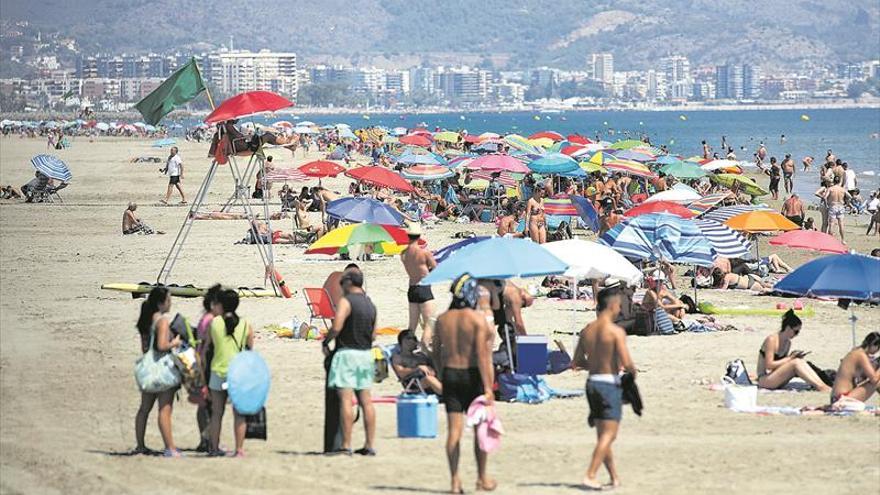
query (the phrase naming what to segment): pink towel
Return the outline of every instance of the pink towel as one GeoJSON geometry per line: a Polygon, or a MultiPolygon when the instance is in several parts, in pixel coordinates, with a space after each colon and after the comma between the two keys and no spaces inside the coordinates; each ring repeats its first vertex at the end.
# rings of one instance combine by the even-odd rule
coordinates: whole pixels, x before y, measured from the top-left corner
{"type": "Polygon", "coordinates": [[[481,451],[490,453],[500,448],[501,438],[504,432],[502,424],[500,419],[497,415],[494,407],[487,407],[487,401],[485,397],[481,395],[472,402],[467,411],[467,425],[471,427],[476,427],[476,433],[481,451]]]}

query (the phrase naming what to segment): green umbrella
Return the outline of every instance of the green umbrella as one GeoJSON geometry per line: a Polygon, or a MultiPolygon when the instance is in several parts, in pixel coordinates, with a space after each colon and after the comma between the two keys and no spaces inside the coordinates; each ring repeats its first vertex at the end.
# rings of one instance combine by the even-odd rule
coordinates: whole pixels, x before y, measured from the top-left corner
{"type": "Polygon", "coordinates": [[[660,171],[666,175],[675,177],[681,179],[689,179],[700,178],[706,176],[706,172],[697,165],[689,162],[678,161],[667,164],[660,168],[660,171]]]}
{"type": "Polygon", "coordinates": [[[737,174],[718,174],[716,175],[710,176],[713,181],[719,184],[732,189],[737,185],[741,191],[751,196],[761,196],[769,194],[768,192],[759,185],[752,179],[746,176],[737,174]]]}
{"type": "Polygon", "coordinates": [[[615,143],[610,146],[611,149],[626,150],[637,147],[645,147],[649,145],[639,140],[628,139],[630,140],[622,140],[615,143]]]}

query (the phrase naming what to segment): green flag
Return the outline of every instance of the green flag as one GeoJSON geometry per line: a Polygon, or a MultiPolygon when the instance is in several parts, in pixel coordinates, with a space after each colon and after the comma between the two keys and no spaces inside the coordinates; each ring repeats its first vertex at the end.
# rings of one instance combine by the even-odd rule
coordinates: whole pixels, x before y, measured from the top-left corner
{"type": "Polygon", "coordinates": [[[62,95],[62,100],[66,100],[75,95],[75,91],[72,89],[62,95]]]}
{"type": "Polygon", "coordinates": [[[146,123],[154,126],[166,115],[177,107],[190,101],[205,89],[204,84],[194,58],[189,62],[181,67],[157,88],[134,106],[143,116],[146,123]]]}

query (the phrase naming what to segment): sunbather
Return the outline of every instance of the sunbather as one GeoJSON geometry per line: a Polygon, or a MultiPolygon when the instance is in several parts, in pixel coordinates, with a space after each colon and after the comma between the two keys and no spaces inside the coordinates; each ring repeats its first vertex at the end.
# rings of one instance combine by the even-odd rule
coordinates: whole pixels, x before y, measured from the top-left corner
{"type": "Polygon", "coordinates": [[[842,398],[846,397],[864,402],[873,395],[880,383],[880,367],[877,362],[877,356],[880,351],[880,332],[875,331],[868,334],[860,346],[853,349],[843,358],[837,372],[831,394],[831,403],[833,404],[842,398]]]}
{"type": "Polygon", "coordinates": [[[419,341],[412,330],[403,330],[398,336],[399,353],[393,355],[391,363],[395,372],[405,387],[409,381],[416,380],[420,385],[422,390],[431,390],[438,395],[442,395],[442,384],[438,378],[436,372],[432,366],[430,357],[419,351],[419,341]]]}
{"type": "Polygon", "coordinates": [[[11,185],[8,185],[0,188],[0,199],[21,199],[25,197],[20,190],[11,185]]]}
{"type": "Polygon", "coordinates": [[[770,389],[776,389],[784,387],[795,377],[801,378],[819,391],[827,392],[832,389],[825,384],[804,358],[809,352],[795,350],[791,350],[791,340],[799,334],[802,328],[802,321],[791,309],[784,314],[780,331],[769,336],[765,339],[759,351],[758,365],[757,370],[759,387],[770,389]]]}
{"type": "Polygon", "coordinates": [[[713,287],[721,289],[746,289],[756,291],[765,292],[771,290],[771,286],[764,284],[761,278],[756,275],[752,274],[739,275],[734,273],[723,273],[720,269],[716,268],[712,270],[713,287]]]}
{"type": "Polygon", "coordinates": [[[642,306],[647,310],[652,312],[658,307],[662,308],[669,316],[673,323],[677,322],[684,318],[685,314],[685,304],[671,292],[660,282],[648,276],[646,280],[648,288],[642,301],[642,306]]]}
{"type": "Polygon", "coordinates": [[[132,202],[133,203],[129,203],[123,215],[122,224],[122,229],[123,235],[140,234],[148,235],[153,234],[164,234],[165,232],[155,230],[138,218],[135,212],[137,208],[137,204],[132,202]]]}

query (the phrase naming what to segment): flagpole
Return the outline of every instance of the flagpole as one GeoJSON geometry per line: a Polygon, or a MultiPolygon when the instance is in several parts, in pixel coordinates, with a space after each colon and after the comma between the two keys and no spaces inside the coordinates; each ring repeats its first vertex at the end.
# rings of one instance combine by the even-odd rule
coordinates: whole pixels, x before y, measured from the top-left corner
{"type": "Polygon", "coordinates": [[[206,95],[209,101],[212,111],[216,109],[214,102],[207,84],[204,84],[204,80],[196,58],[192,56],[192,60],[201,80],[203,81],[203,85],[205,89],[206,95]]]}

